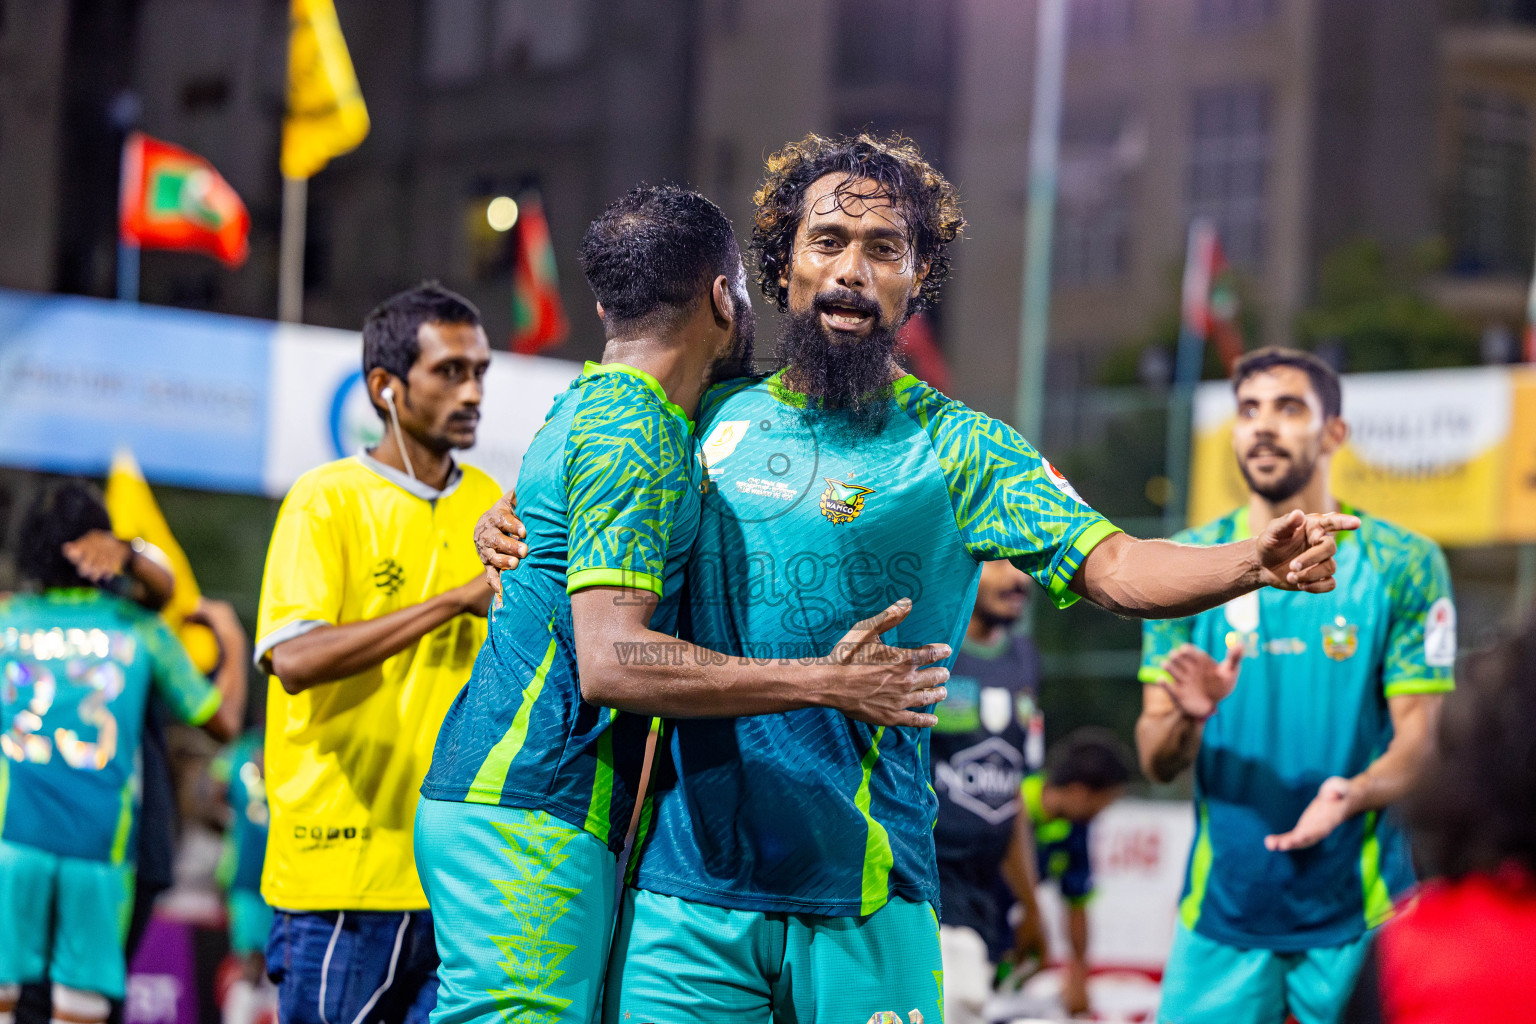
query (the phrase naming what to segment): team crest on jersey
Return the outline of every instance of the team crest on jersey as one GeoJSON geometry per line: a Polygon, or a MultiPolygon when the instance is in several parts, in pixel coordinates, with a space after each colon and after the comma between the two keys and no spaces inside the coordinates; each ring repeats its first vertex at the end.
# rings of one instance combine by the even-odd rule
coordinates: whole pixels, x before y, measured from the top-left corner
{"type": "Polygon", "coordinates": [[[822,515],[834,524],[847,523],[858,517],[864,509],[865,499],[868,495],[875,493],[873,489],[824,477],[827,486],[820,498],[819,506],[822,515]]]}
{"type": "Polygon", "coordinates": [[[717,465],[732,453],[750,428],[750,421],[725,421],[717,424],[701,446],[700,455],[706,471],[717,465]]]}
{"type": "Polygon", "coordinates": [[[1358,626],[1348,623],[1341,615],[1331,624],[1326,624],[1321,627],[1323,648],[1325,653],[1330,659],[1343,662],[1353,656],[1358,649],[1358,626]]]}

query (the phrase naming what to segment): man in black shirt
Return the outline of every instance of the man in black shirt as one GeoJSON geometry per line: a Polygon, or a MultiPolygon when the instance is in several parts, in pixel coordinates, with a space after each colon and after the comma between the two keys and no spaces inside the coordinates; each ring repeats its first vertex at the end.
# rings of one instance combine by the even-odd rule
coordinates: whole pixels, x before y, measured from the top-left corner
{"type": "MultiPolygon", "coordinates": [[[[934,709],[939,721],[932,733],[932,760],[939,811],[935,833],[941,900],[941,945],[945,976],[945,1024],[981,1022],[981,1008],[992,991],[993,967],[1008,949],[1007,908],[996,898],[1000,868],[1014,893],[1032,912],[1034,900],[1031,830],[1022,812],[1021,783],[1043,760],[1043,720],[1038,709],[1040,658],[1030,638],[1009,631],[1027,607],[1031,578],[1004,559],[984,565],[967,635],[951,671],[948,698],[934,709]]],[[[1014,937],[1020,952],[1038,951],[1041,939],[1036,934],[1014,937]]],[[[1024,915],[1031,930],[1038,921],[1038,912],[1024,915]]]]}

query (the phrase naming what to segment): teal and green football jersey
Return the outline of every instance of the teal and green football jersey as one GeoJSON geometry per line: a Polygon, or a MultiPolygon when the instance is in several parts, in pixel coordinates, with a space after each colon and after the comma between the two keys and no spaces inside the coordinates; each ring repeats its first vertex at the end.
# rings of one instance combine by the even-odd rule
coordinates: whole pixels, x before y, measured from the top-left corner
{"type": "Polygon", "coordinates": [[[527,531],[528,559],[502,575],[503,599],[491,612],[488,636],[469,681],[453,703],[442,726],[422,792],[427,798],[542,810],[593,835],[616,850],[623,847],[650,720],[591,705],[581,698],[569,594],[590,586],[616,586],[653,591],[661,598],[649,625],[658,632],[673,633],[686,560],[698,527],[701,470],[689,420],[651,376],[623,364],[590,364],[555,403],[525,455],[518,479],[518,513],[527,531]]]}
{"type": "MultiPolygon", "coordinates": [[[[1385,751],[1393,733],[1386,699],[1394,696],[1446,692],[1454,688],[1455,612],[1445,558],[1435,543],[1375,517],[1346,509],[1362,519],[1359,531],[1339,535],[1335,591],[1319,595],[1263,589],[1196,616],[1145,623],[1141,680],[1152,685],[1167,679],[1161,665],[1175,648],[1189,641],[1219,660],[1236,641],[1247,649],[1236,688],[1206,723],[1195,767],[1196,830],[1180,910],[1183,924],[1211,939],[1238,947],[1292,951],[1347,943],[1389,917],[1393,897],[1413,883],[1408,844],[1390,816],[1371,812],[1349,819],[1317,846],[1294,852],[1269,852],[1263,838],[1290,830],[1328,776],[1354,777],[1385,751]]],[[[1220,544],[1249,537],[1246,507],[1174,539],[1197,544],[1220,544]]]]}
{"type": "MultiPolygon", "coordinates": [[[[699,419],[707,481],[680,633],[702,647],[732,655],[775,658],[827,655],[852,625],[906,596],[915,603],[907,619],[886,634],[886,641],[903,648],[943,641],[958,650],[967,625],[982,561],[1007,557],[1033,576],[1063,607],[1074,599],[1067,586],[1088,551],[1113,531],[1016,432],[908,376],[898,381],[879,428],[855,429],[783,386],[778,376],[723,384],[706,395],[699,419]]],[[[853,916],[871,914],[892,898],[938,902],[933,828],[939,804],[930,786],[928,731],[914,728],[874,728],[823,708],[781,714],[670,723],[667,758],[657,767],[656,802],[644,811],[634,885],[654,892],[737,909],[853,916]]]]}
{"type": "Polygon", "coordinates": [[[264,771],[264,729],[259,727],[248,731],[233,743],[223,749],[210,765],[209,774],[214,780],[226,784],[226,801],[231,812],[222,855],[217,871],[217,881],[227,890],[243,890],[259,894],[270,820],[264,771]]]}
{"type": "Polygon", "coordinates": [[[0,812],[0,838],[70,858],[131,864],[140,790],[138,758],[146,705],[152,688],[178,719],[193,724],[205,723],[219,708],[220,696],[189,659],[179,642],[157,616],[127,601],[93,589],[61,589],[0,601],[0,812]]]}

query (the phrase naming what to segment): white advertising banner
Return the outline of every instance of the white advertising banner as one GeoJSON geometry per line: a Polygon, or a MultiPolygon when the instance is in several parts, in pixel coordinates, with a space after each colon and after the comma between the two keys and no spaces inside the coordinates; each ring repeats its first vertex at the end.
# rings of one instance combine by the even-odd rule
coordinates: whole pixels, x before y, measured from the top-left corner
{"type": "MultiPolygon", "coordinates": [[[[301,473],[330,460],[356,453],[379,442],[386,427],[369,403],[361,372],[361,339],[359,333],[285,323],[278,326],[272,338],[263,488],[269,495],[282,496],[301,473]]],[[[543,422],[554,397],[580,373],[578,363],[495,352],[486,379],[476,446],[460,454],[463,461],[482,469],[507,488],[514,484],[524,451],[543,422]]]]}

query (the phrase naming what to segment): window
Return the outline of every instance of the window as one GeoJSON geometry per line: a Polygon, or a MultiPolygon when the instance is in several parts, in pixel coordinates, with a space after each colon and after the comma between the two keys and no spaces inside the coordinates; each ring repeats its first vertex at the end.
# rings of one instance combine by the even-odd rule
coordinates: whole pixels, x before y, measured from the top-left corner
{"type": "Polygon", "coordinates": [[[861,86],[898,85],[911,81],[919,56],[918,19],[913,0],[842,0],[837,4],[833,37],[834,55],[834,74],[837,84],[861,86]]]}
{"type": "Polygon", "coordinates": [[[566,66],[581,58],[586,53],[588,38],[588,0],[561,0],[553,4],[546,0],[493,0],[492,32],[493,62],[497,68],[551,70],[566,66]]]}
{"type": "Polygon", "coordinates": [[[432,85],[443,86],[463,85],[480,77],[486,70],[486,12],[484,0],[430,0],[427,10],[424,68],[425,77],[432,85]]]}
{"type": "Polygon", "coordinates": [[[1128,43],[1133,36],[1135,24],[1132,0],[1070,0],[1068,40],[1071,47],[1090,47],[1128,43]]]}
{"type": "Polygon", "coordinates": [[[1142,154],[1134,127],[1122,107],[1068,111],[1063,120],[1057,215],[1054,235],[1053,283],[1067,287],[1110,283],[1122,277],[1128,268],[1131,218],[1131,175],[1142,154]]]}
{"type": "Polygon", "coordinates": [[[1208,216],[1215,222],[1224,249],[1235,264],[1252,267],[1263,259],[1266,229],[1266,188],[1270,147],[1270,100],[1268,87],[1257,85],[1196,90],[1192,106],[1192,132],[1188,189],[1189,217],[1208,216]]]}
{"type": "Polygon", "coordinates": [[[1253,28],[1267,24],[1273,17],[1277,8],[1276,0],[1197,0],[1195,11],[1196,27],[1203,31],[1228,31],[1253,28]]]}
{"type": "Polygon", "coordinates": [[[474,82],[491,70],[534,71],[558,69],[583,58],[589,44],[589,0],[561,0],[556,4],[531,0],[430,0],[427,10],[425,76],[434,85],[449,87],[474,82]]]}
{"type": "Polygon", "coordinates": [[[1515,98],[1493,94],[1474,94],[1463,97],[1458,105],[1459,139],[1451,208],[1456,267],[1462,271],[1525,273],[1530,266],[1531,210],[1531,119],[1529,109],[1515,98]]]}
{"type": "Polygon", "coordinates": [[[1536,24],[1536,0],[1479,0],[1480,12],[1485,19],[1493,21],[1536,24]]]}

